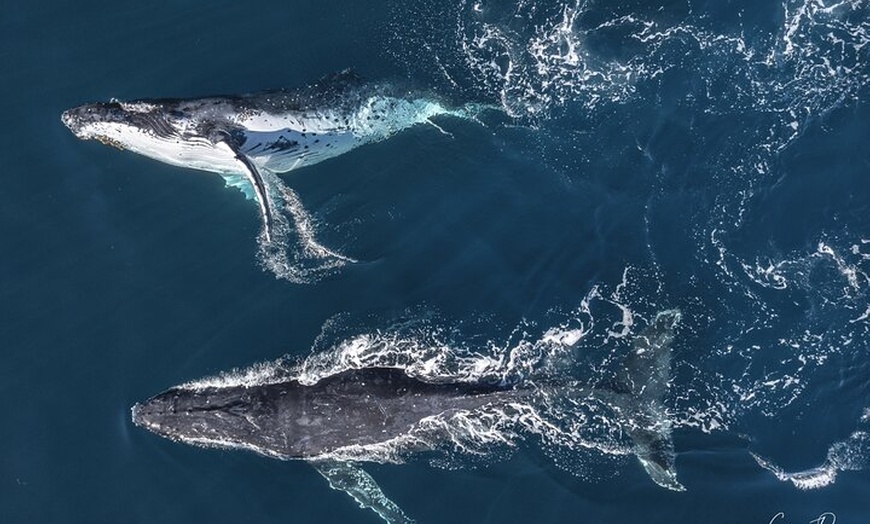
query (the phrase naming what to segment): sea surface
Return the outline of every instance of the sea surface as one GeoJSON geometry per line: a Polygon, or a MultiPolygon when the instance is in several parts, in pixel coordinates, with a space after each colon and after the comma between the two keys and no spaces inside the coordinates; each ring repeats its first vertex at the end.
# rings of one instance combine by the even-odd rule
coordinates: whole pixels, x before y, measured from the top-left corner
{"type": "Polygon", "coordinates": [[[870,4],[865,0],[459,0],[231,2],[8,1],[0,20],[0,523],[234,523],[379,522],[302,462],[283,462],[240,451],[201,449],[165,440],[131,424],[130,407],[171,386],[277,359],[348,366],[385,363],[434,375],[528,377],[545,365],[550,375],[606,387],[639,333],[663,310],[680,310],[665,403],[683,493],[660,488],[644,472],[615,421],[552,399],[547,425],[467,424],[471,448],[446,445],[439,455],[363,465],[389,497],[419,523],[865,523],[870,521],[870,4]],[[477,119],[441,117],[331,160],[282,175],[312,218],[319,242],[357,261],[294,283],[269,270],[258,253],[258,207],[215,175],[175,167],[74,137],[60,122],[61,111],[86,102],[241,93],[304,85],[348,67],[366,79],[406,83],[452,104],[491,104],[477,119]]]}

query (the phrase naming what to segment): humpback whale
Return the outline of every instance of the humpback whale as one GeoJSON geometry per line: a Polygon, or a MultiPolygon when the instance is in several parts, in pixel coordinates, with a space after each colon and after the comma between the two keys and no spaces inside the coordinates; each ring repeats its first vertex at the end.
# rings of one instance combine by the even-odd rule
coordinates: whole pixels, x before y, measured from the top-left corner
{"type": "Polygon", "coordinates": [[[325,455],[349,446],[370,446],[399,437],[407,433],[424,418],[460,410],[473,410],[494,402],[507,402],[521,398],[525,391],[495,384],[429,383],[408,376],[403,370],[394,368],[364,368],[348,370],[325,378],[312,385],[303,385],[297,380],[258,386],[210,387],[199,390],[180,387],[172,388],[133,408],[134,422],[162,436],[187,443],[218,447],[242,447],[279,459],[306,459],[325,455]]]}
{"type": "Polygon", "coordinates": [[[313,85],[301,88],[261,92],[255,94],[184,99],[143,99],[125,102],[115,100],[84,105],[65,111],[61,120],[78,138],[89,139],[146,156],[171,165],[218,173],[226,179],[228,185],[238,187],[259,205],[265,238],[268,242],[273,235],[275,211],[268,174],[285,172],[318,163],[342,154],[362,145],[382,140],[402,130],[443,114],[467,116],[475,112],[473,106],[452,110],[432,98],[406,91],[385,83],[365,83],[349,70],[325,78],[313,85]]]}
{"type": "Polygon", "coordinates": [[[587,387],[573,382],[553,383],[434,381],[409,375],[404,369],[381,367],[345,369],[310,383],[288,376],[251,384],[194,383],[173,387],[132,408],[133,423],[170,440],[206,447],[246,449],[262,455],[285,460],[300,459],[308,461],[336,488],[347,492],[363,506],[372,509],[388,522],[410,522],[400,508],[382,494],[374,480],[354,464],[361,460],[378,460],[364,450],[382,450],[407,437],[413,451],[425,451],[431,441],[414,433],[435,419],[446,420],[459,415],[471,415],[491,408],[533,403],[537,394],[569,396],[579,402],[601,402],[611,407],[634,446],[634,452],[643,468],[658,485],[679,492],[685,488],[677,481],[671,427],[663,400],[670,376],[671,344],[680,313],[674,310],[659,313],[647,328],[638,335],[612,388],[587,387]]]}

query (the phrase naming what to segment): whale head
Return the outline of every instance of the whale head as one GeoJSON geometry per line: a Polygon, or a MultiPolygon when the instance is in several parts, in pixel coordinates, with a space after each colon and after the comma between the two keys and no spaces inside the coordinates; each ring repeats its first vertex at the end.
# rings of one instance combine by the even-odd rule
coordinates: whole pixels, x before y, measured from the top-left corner
{"type": "Polygon", "coordinates": [[[123,149],[137,151],[155,142],[163,142],[176,139],[182,136],[185,127],[184,122],[186,115],[182,112],[174,109],[169,104],[140,101],[127,103],[113,100],[109,102],[103,102],[83,105],[66,111],[62,114],[62,122],[80,139],[91,139],[123,149]]]}
{"type": "Polygon", "coordinates": [[[79,139],[93,140],[177,166],[220,172],[236,172],[238,168],[232,156],[227,157],[226,152],[216,149],[215,145],[227,136],[220,117],[225,108],[219,100],[212,99],[196,105],[177,99],[139,100],[130,102],[110,101],[83,105],[66,111],[62,115],[61,120],[79,139]]]}
{"type": "Polygon", "coordinates": [[[274,401],[263,388],[249,388],[243,387],[190,389],[176,386],[132,408],[132,419],[135,424],[168,439],[206,447],[229,448],[245,448],[269,456],[282,458],[265,439],[270,435],[275,435],[276,406],[274,401]]]}

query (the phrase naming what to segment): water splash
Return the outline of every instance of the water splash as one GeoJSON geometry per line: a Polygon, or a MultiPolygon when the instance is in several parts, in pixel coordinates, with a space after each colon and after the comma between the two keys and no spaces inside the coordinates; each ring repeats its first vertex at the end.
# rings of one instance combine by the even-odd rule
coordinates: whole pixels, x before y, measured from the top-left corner
{"type": "Polygon", "coordinates": [[[315,237],[316,223],[303,205],[296,192],[287,186],[274,174],[264,173],[263,178],[274,214],[271,234],[267,235],[264,228],[258,236],[259,259],[264,268],[274,273],[276,277],[295,283],[311,283],[335,272],[346,265],[358,262],[324,246],[315,237]]]}
{"type": "Polygon", "coordinates": [[[589,52],[584,42],[588,31],[579,27],[578,20],[587,9],[588,2],[578,1],[549,5],[520,2],[507,8],[492,6],[487,2],[461,3],[457,35],[467,66],[489,92],[497,95],[504,110],[510,115],[521,118],[545,116],[555,108],[580,99],[591,108],[602,102],[617,102],[625,100],[633,93],[635,71],[627,64],[600,58],[589,52]]]}
{"type": "Polygon", "coordinates": [[[846,440],[837,442],[830,446],[825,462],[820,466],[793,473],[787,472],[770,461],[752,452],[753,457],[760,466],[774,474],[781,481],[790,482],[796,487],[804,490],[821,488],[833,484],[841,471],[855,471],[864,469],[870,466],[870,433],[863,431],[855,431],[846,440]]]}

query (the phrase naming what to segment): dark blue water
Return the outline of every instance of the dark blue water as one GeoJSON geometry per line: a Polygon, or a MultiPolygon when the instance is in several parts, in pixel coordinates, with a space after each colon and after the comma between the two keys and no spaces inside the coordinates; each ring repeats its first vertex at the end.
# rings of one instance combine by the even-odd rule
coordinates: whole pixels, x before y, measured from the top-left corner
{"type": "Polygon", "coordinates": [[[129,406],[177,383],[275,358],[333,351],[350,337],[376,334],[432,356],[434,347],[481,361],[540,344],[550,332],[579,334],[562,364],[565,376],[589,378],[613,368],[658,310],[681,310],[666,404],[673,422],[678,476],[688,491],[677,494],[654,485],[621,441],[587,428],[570,446],[535,433],[488,458],[452,456],[447,469],[423,460],[365,466],[387,494],[418,522],[771,522],[806,523],[828,511],[844,524],[865,522],[870,514],[870,101],[870,6],[866,1],[430,2],[289,3],[183,2],[160,8],[129,2],[11,2],[0,20],[0,76],[2,80],[0,255],[0,522],[378,522],[303,463],[273,461],[249,453],[200,449],[166,441],[130,424],[129,406]],[[316,219],[319,240],[361,261],[303,286],[278,279],[257,263],[258,210],[216,176],[176,168],[75,138],[59,121],[62,110],[96,100],[243,92],[306,84],[350,66],[367,79],[406,81],[456,102],[487,102],[502,108],[477,122],[447,118],[408,130],[394,138],[283,176],[316,219]],[[590,444],[614,444],[615,454],[590,444]]]}

